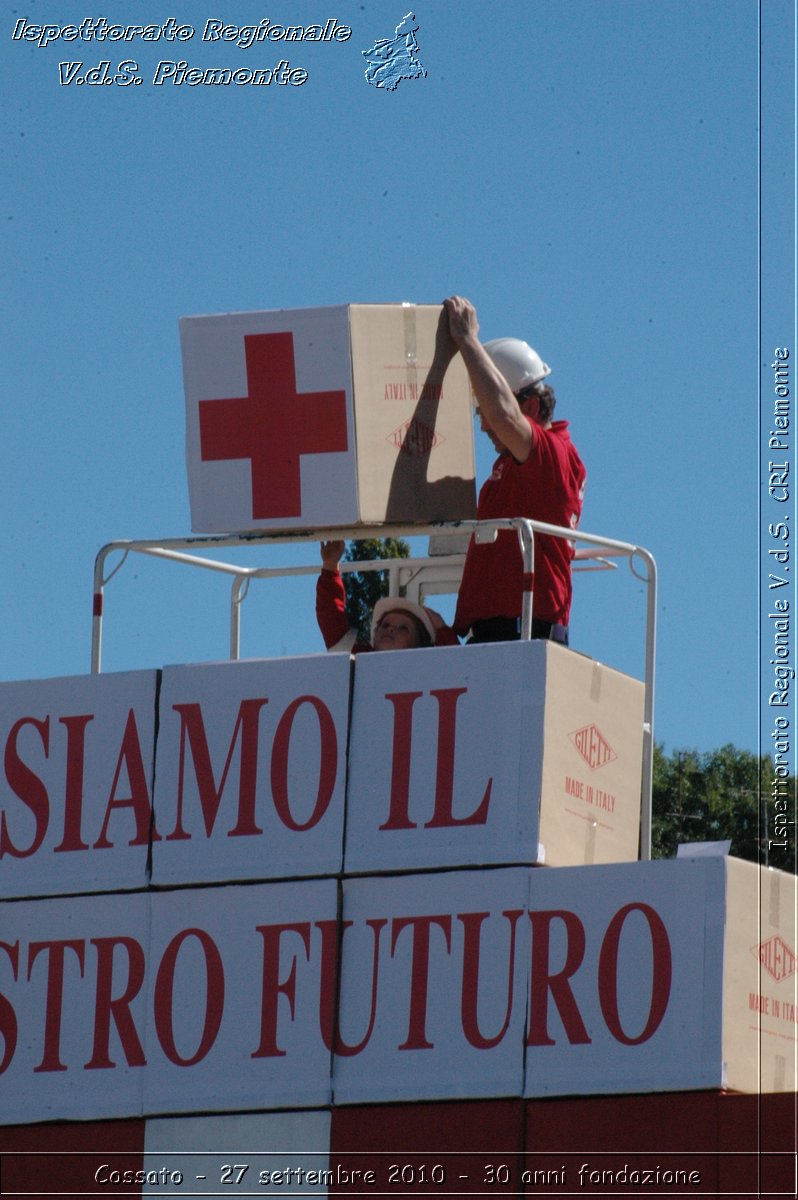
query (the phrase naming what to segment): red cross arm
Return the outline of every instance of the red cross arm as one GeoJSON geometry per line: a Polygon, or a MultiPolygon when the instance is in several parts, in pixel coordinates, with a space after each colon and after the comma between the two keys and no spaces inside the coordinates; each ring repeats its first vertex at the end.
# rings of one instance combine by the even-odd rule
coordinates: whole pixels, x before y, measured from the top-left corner
{"type": "Polygon", "coordinates": [[[293,334],[288,332],[244,336],[248,395],[242,398],[199,401],[200,447],[202,461],[249,459],[251,463],[252,493],[252,515],[255,520],[302,516],[300,457],[304,454],[344,452],[348,449],[345,390],[297,393],[293,334]]]}

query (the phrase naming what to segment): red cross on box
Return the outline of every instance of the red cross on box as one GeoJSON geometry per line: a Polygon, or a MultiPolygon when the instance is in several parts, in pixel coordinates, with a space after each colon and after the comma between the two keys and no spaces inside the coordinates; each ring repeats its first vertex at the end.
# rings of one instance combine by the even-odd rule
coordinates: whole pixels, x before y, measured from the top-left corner
{"type": "Polygon", "coordinates": [[[468,519],[476,512],[470,384],[460,355],[447,363],[442,381],[437,332],[442,312],[440,305],[356,304],[201,315],[181,318],[180,326],[186,405],[186,454],[192,530],[205,533],[242,533],[248,530],[311,530],[468,519]]]}
{"type": "Polygon", "coordinates": [[[253,520],[302,516],[300,461],[302,455],[348,450],[345,391],[297,392],[293,335],[289,332],[244,335],[248,394],[241,398],[200,400],[199,405],[200,443],[202,461],[249,459],[251,463],[253,520]]]}

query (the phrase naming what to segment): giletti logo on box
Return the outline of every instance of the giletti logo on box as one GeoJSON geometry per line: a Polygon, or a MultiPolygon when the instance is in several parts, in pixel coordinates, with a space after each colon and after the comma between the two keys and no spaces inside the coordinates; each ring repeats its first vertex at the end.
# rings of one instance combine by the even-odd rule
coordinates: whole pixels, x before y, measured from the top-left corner
{"type": "Polygon", "coordinates": [[[411,457],[421,457],[444,440],[435,431],[420,420],[414,419],[406,422],[391,433],[386,440],[411,457]]]}
{"type": "Polygon", "coordinates": [[[751,952],[755,955],[768,973],[778,982],[792,975],[796,970],[796,955],[778,934],[751,948],[751,952]]]}
{"type": "Polygon", "coordinates": [[[615,759],[617,755],[594,723],[568,735],[579,753],[591,769],[596,769],[615,759]]]}

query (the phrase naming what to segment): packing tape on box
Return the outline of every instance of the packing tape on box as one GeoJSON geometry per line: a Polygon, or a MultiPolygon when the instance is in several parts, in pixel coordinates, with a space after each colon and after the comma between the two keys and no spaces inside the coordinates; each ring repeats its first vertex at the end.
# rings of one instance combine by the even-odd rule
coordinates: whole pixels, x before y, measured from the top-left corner
{"type": "Polygon", "coordinates": [[[409,394],[417,397],[417,365],[418,361],[417,350],[417,332],[416,305],[404,301],[402,305],[403,322],[405,371],[409,394]]]}
{"type": "Polygon", "coordinates": [[[778,928],[781,924],[780,913],[780,895],[779,876],[774,873],[769,877],[768,915],[769,921],[771,926],[778,928]]]}
{"type": "Polygon", "coordinates": [[[588,821],[587,826],[587,833],[585,843],[584,865],[593,865],[595,858],[595,848],[597,823],[594,821],[588,821]]]}
{"type": "Polygon", "coordinates": [[[599,703],[600,699],[603,673],[601,665],[596,662],[593,666],[591,677],[589,695],[591,702],[595,703],[599,703]]]}

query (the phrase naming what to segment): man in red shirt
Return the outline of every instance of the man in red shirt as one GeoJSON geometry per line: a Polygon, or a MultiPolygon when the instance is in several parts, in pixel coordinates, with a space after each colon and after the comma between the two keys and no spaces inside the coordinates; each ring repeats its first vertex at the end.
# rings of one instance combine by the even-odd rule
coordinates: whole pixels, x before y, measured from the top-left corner
{"type": "MultiPolygon", "coordinates": [[[[567,422],[551,420],[556,397],[544,380],[551,370],[529,345],[517,339],[504,338],[481,344],[476,310],[468,300],[455,295],[444,302],[451,336],[468,370],[481,425],[499,454],[490,477],[480,491],[477,514],[479,519],[523,517],[575,529],[581,515],[586,471],[570,438],[567,422]]],[[[500,531],[494,543],[478,544],[471,538],[460,588],[454,626],[460,635],[470,633],[470,642],[510,640],[519,636],[523,594],[523,561],[516,531],[500,531]]],[[[568,625],[572,590],[571,577],[572,543],[565,539],[536,533],[532,636],[568,643],[568,625]]]]}

